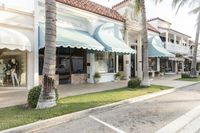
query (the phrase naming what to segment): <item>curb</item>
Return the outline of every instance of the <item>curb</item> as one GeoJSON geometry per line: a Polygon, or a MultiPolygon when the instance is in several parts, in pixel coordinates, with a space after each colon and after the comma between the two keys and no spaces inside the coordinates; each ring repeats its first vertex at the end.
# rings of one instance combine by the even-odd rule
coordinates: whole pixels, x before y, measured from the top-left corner
{"type": "Polygon", "coordinates": [[[156,97],[171,93],[176,91],[182,88],[197,84],[199,83],[200,82],[196,83],[178,88],[176,88],[165,90],[158,92],[153,93],[140,96],[133,98],[127,99],[122,101],[109,104],[93,108],[88,109],[81,111],[73,113],[60,116],[44,120],[42,120],[32,123],[21,126],[8,129],[0,131],[2,133],[20,133],[24,132],[28,133],[43,129],[57,125],[61,124],[62,123],[67,122],[85,117],[91,113],[97,111],[97,112],[101,112],[105,111],[109,108],[113,108],[127,103],[134,103],[139,102],[156,97]]]}

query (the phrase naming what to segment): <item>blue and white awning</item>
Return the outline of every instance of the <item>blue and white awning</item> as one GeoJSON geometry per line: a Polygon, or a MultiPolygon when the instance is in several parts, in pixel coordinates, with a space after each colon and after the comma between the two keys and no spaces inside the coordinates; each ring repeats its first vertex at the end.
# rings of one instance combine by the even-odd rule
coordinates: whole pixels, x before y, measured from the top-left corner
{"type": "MultiPolygon", "coordinates": [[[[81,48],[91,50],[99,51],[103,51],[105,50],[104,46],[103,46],[97,41],[87,32],[74,29],[58,27],[57,25],[56,42],[56,46],[58,47],[62,46],[63,47],[77,48],[81,48]]],[[[40,22],[39,29],[39,48],[43,48],[45,45],[45,25],[41,23],[40,22]]]]}
{"type": "Polygon", "coordinates": [[[135,50],[128,46],[120,37],[120,31],[116,25],[112,23],[107,23],[102,25],[97,28],[94,34],[95,39],[99,41],[105,48],[105,50],[109,52],[113,52],[125,54],[134,54],[135,52],[135,50]]]}
{"type": "Polygon", "coordinates": [[[148,56],[151,57],[175,57],[175,55],[171,53],[166,49],[165,50],[164,45],[159,36],[151,36],[149,37],[148,38],[148,56]]]}

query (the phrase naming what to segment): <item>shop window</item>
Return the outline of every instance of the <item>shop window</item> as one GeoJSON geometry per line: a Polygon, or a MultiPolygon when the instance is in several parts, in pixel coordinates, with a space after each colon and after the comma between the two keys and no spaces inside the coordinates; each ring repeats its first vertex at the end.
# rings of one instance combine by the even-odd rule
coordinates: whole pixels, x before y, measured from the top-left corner
{"type": "Polygon", "coordinates": [[[96,53],[95,61],[96,71],[100,72],[101,73],[113,73],[115,72],[116,64],[116,57],[115,53],[107,53],[100,52],[96,53]]]}
{"type": "Polygon", "coordinates": [[[0,50],[0,86],[26,86],[27,76],[27,67],[26,56],[26,52],[22,51],[14,50],[10,50],[2,49],[4,50],[0,50]]]}
{"type": "MultiPolygon", "coordinates": [[[[70,48],[58,47],[56,51],[56,70],[56,74],[63,75],[77,74],[82,73],[86,73],[86,50],[82,49],[78,49],[74,48],[75,49],[70,48]]],[[[39,74],[42,75],[43,64],[44,60],[44,49],[41,49],[39,52],[40,56],[39,57],[39,74]]]]}

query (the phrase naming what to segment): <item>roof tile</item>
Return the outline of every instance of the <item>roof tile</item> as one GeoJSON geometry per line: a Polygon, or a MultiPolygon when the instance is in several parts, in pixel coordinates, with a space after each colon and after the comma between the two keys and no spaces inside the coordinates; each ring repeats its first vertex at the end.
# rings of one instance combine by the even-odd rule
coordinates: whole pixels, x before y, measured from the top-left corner
{"type": "Polygon", "coordinates": [[[89,0],[55,0],[58,2],[71,6],[84,10],[97,14],[107,17],[120,21],[124,21],[124,19],[117,11],[103,6],[89,0]]]}

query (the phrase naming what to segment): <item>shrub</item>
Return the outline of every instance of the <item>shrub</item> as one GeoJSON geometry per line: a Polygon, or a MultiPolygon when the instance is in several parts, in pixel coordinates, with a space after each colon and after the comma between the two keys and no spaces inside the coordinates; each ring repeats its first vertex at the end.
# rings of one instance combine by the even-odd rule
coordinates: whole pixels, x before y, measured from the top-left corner
{"type": "Polygon", "coordinates": [[[188,73],[182,73],[181,76],[181,78],[190,78],[190,74],[188,73]]]}
{"type": "Polygon", "coordinates": [[[101,76],[99,72],[95,72],[94,77],[95,78],[101,78],[101,76]]]}
{"type": "Polygon", "coordinates": [[[121,72],[117,72],[114,76],[115,76],[115,79],[121,79],[122,77],[122,73],[121,72]]]}
{"type": "Polygon", "coordinates": [[[134,88],[140,85],[141,82],[140,79],[136,78],[134,79],[132,79],[128,81],[128,87],[130,88],[134,88]]]}
{"type": "Polygon", "coordinates": [[[28,101],[27,99],[29,107],[34,108],[36,108],[41,91],[42,87],[43,86],[37,86],[33,88],[29,91],[28,96],[28,101]]]}

